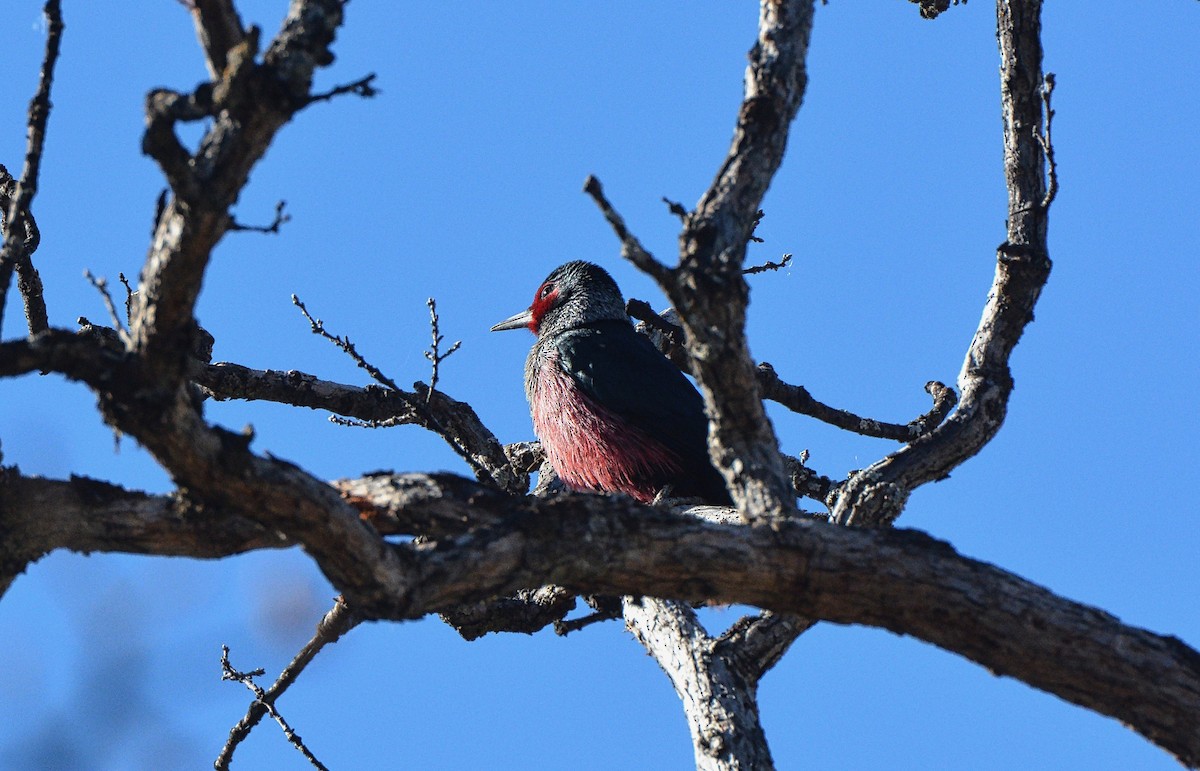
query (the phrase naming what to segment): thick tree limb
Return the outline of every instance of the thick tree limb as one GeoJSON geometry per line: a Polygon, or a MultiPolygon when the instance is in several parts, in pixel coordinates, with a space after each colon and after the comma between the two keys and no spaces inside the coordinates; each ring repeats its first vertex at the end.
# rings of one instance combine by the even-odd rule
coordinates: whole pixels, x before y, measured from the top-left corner
{"type": "MultiPolygon", "coordinates": [[[[235,490],[236,508],[221,505],[204,525],[221,533],[229,515],[269,522],[281,533],[275,543],[300,542],[338,587],[353,590],[352,604],[367,618],[413,618],[521,589],[554,584],[574,593],[668,597],[683,601],[739,603],[836,623],[865,624],[920,638],[1004,674],[1121,721],[1192,766],[1200,762],[1200,654],[1177,639],[1128,626],[1105,612],[1065,599],[999,568],[961,556],[946,544],[914,531],[844,528],[803,521],[781,523],[776,529],[714,523],[645,506],[627,499],[583,495],[517,500],[451,475],[404,475],[386,505],[413,524],[457,510],[466,522],[482,514],[492,522],[455,537],[389,546],[374,535],[349,537],[339,503],[324,510],[292,480],[289,497],[235,490]],[[353,570],[342,565],[348,551],[359,564],[353,570]]],[[[256,532],[251,524],[241,537],[213,537],[207,553],[240,551],[256,532]]],[[[15,509],[33,510],[34,502],[15,499],[11,482],[5,483],[2,513],[6,523],[15,509]]],[[[158,527],[200,527],[192,520],[177,521],[164,504],[153,509],[158,527]]],[[[114,510],[96,505],[84,519],[100,533],[114,510]]],[[[93,549],[122,548],[123,542],[89,543],[93,549]]],[[[66,546],[41,542],[38,549],[66,546]]]]}
{"type": "Polygon", "coordinates": [[[228,61],[227,54],[243,42],[245,35],[240,17],[231,0],[189,0],[198,39],[205,54],[206,64],[211,78],[215,80],[220,79],[228,61]]]}
{"type": "Polygon", "coordinates": [[[745,335],[745,310],[749,292],[742,272],[746,244],[753,233],[764,194],[783,159],[792,120],[797,113],[807,84],[806,60],[814,13],[814,0],[762,0],[757,41],[751,52],[745,78],[745,97],[738,115],[731,148],[715,179],[688,218],[680,238],[680,263],[670,285],[662,286],[683,320],[690,354],[713,422],[711,446],[718,469],[722,469],[741,509],[771,519],[791,513],[793,507],[774,432],[763,408],[745,335]]]}
{"type": "MultiPolygon", "coordinates": [[[[578,592],[635,594],[746,603],[840,623],[867,623],[918,637],[965,656],[998,673],[1007,674],[1099,712],[1117,717],[1190,764],[1200,760],[1200,727],[1194,719],[1200,706],[1200,655],[1177,640],[1125,626],[1108,614],[1064,599],[998,568],[959,556],[945,544],[911,531],[863,531],[798,522],[776,530],[680,521],[677,517],[622,501],[573,496],[528,504],[536,511],[504,528],[488,529],[454,541],[459,547],[471,543],[483,562],[472,559],[462,565],[462,580],[487,584],[486,594],[502,592],[508,579],[529,568],[543,578],[513,584],[553,582],[578,592]],[[514,529],[558,545],[565,553],[542,562],[515,537],[514,529]],[[664,554],[649,544],[661,536],[668,546],[664,554]],[[491,582],[489,565],[501,567],[491,582]],[[584,574],[600,582],[578,581],[584,574]]],[[[421,570],[454,584],[455,549],[443,547],[423,553],[438,564],[421,570]]],[[[428,581],[422,583],[422,596],[433,605],[437,591],[428,581]]]]}
{"type": "MultiPolygon", "coordinates": [[[[750,518],[774,521],[793,512],[793,498],[778,450],[777,441],[762,404],[744,333],[748,290],[742,272],[746,243],[752,235],[762,198],[784,155],[790,125],[800,105],[806,84],[805,62],[812,25],[815,0],[762,0],[757,38],[745,76],[745,91],[728,156],[694,211],[687,215],[680,239],[679,267],[656,269],[645,259],[633,259],[634,264],[648,268],[680,314],[687,336],[687,347],[712,423],[709,448],[740,509],[750,518]]],[[[588,189],[626,246],[631,237],[616,225],[615,212],[597,183],[588,189]]]]}
{"type": "Polygon", "coordinates": [[[16,468],[0,468],[0,574],[0,597],[11,581],[29,565],[51,551],[62,548],[81,553],[112,552],[202,558],[216,558],[263,548],[283,548],[296,545],[282,534],[228,511],[215,511],[181,495],[153,496],[84,477],[56,480],[21,475],[16,468]]]}
{"type": "MultiPolygon", "coordinates": [[[[160,164],[175,194],[161,215],[142,274],[131,326],[134,346],[163,382],[178,382],[184,372],[180,352],[186,350],[201,280],[214,247],[231,225],[228,208],[236,201],[252,167],[263,156],[279,128],[308,103],[314,70],[333,61],[329,46],[342,19],[343,3],[339,0],[294,0],[280,32],[268,47],[261,65],[256,62],[258,35],[254,28],[227,51],[219,79],[186,98],[157,91],[148,101],[144,150],[160,164]],[[195,119],[207,115],[214,119],[194,155],[186,153],[173,133],[176,119],[195,119]],[[193,105],[181,112],[180,105],[193,105]]],[[[197,9],[199,24],[222,41],[207,48],[209,66],[215,69],[221,55],[214,50],[233,41],[237,19],[228,3],[214,2],[197,9]]]]}
{"type": "MultiPolygon", "coordinates": [[[[757,706],[757,687],[763,675],[777,662],[796,638],[814,624],[795,617],[766,613],[744,617],[718,639],[711,638],[690,606],[676,601],[626,596],[622,604],[626,626],[668,676],[682,702],[692,740],[696,767],[702,771],[735,771],[739,769],[770,769],[773,763],[757,706]]],[[[717,507],[692,507],[681,513],[715,523],[735,523],[739,520],[728,510],[717,507]]]]}
{"type": "Polygon", "coordinates": [[[692,739],[697,771],[732,771],[740,769],[773,769],[773,763],[759,716],[756,695],[757,681],[746,681],[721,655],[714,655],[713,640],[705,631],[691,608],[682,603],[645,597],[626,597],[624,603],[624,615],[627,627],[667,674],[682,702],[692,739]]]}

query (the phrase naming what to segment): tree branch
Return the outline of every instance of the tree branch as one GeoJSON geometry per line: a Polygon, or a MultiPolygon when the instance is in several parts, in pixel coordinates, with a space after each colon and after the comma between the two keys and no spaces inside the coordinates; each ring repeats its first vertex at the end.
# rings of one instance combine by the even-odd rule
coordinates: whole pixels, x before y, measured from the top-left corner
{"type": "Polygon", "coordinates": [[[692,609],[683,603],[646,597],[625,597],[624,614],[627,628],[667,674],[682,702],[692,738],[697,771],[732,771],[736,769],[770,769],[774,767],[759,716],[756,694],[757,681],[747,681],[720,656],[713,653],[713,640],[706,633],[692,609]]]}
{"type": "Polygon", "coordinates": [[[1003,422],[1013,385],[1008,359],[1026,327],[1033,319],[1033,309],[1052,269],[1046,244],[1047,216],[1042,124],[1042,91],[1040,27],[1041,0],[997,0],[998,37],[1001,56],[1001,90],[1004,121],[1004,166],[1009,198],[1007,241],[997,249],[996,273],[977,331],[969,348],[958,381],[961,396],[957,411],[936,429],[857,474],[841,490],[833,512],[840,523],[871,526],[895,520],[914,487],[945,477],[953,468],[974,455],[995,436],[1003,422]]]}
{"type": "Polygon", "coordinates": [[[232,0],[188,0],[198,39],[205,54],[206,64],[211,78],[215,80],[220,79],[228,61],[228,53],[243,42],[245,35],[240,17],[232,0]]]}
{"type": "MultiPolygon", "coordinates": [[[[3,247],[0,251],[0,317],[4,308],[13,270],[17,271],[19,292],[22,296],[30,335],[44,331],[49,325],[41,279],[30,258],[38,245],[39,238],[36,224],[31,213],[31,205],[36,194],[48,118],[51,107],[50,94],[64,26],[59,0],[47,0],[43,9],[48,29],[45,51],[37,89],[29,105],[27,125],[27,146],[21,178],[13,190],[0,196],[3,205],[4,227],[3,247]]],[[[8,188],[11,178],[6,169],[0,165],[0,188],[8,188]]]]}
{"type": "MultiPolygon", "coordinates": [[[[228,659],[229,647],[223,645],[221,658],[222,680],[230,680],[242,683],[256,696],[254,704],[258,705],[278,723],[290,743],[319,771],[328,771],[327,767],[322,764],[305,744],[302,739],[287,722],[274,706],[274,699],[268,699],[265,691],[254,682],[254,678],[264,674],[264,669],[258,669],[248,672],[239,671],[232,666],[228,659]]],[[[225,756],[224,751],[214,766],[218,769],[228,769],[228,764],[221,765],[221,758],[225,756]]]]}
{"type": "Polygon", "coordinates": [[[315,635],[298,653],[266,692],[256,692],[256,697],[249,707],[246,715],[231,729],[229,737],[214,763],[214,768],[220,771],[228,769],[237,746],[243,741],[267,713],[274,713],[274,704],[296,680],[318,653],[328,645],[335,643],[361,621],[339,596],[331,610],[327,612],[317,626],[315,635]]]}
{"type": "Polygon", "coordinates": [[[781,404],[794,412],[812,417],[831,425],[865,436],[909,442],[929,432],[943,421],[956,404],[957,398],[952,389],[937,381],[929,381],[924,388],[933,398],[933,406],[928,412],[906,424],[887,423],[859,416],[844,410],[831,407],[814,399],[804,387],[784,383],[769,363],[763,362],[757,368],[759,384],[763,397],[781,404]]]}
{"type": "Polygon", "coordinates": [[[745,616],[729,628],[716,642],[714,652],[730,661],[730,665],[746,680],[756,684],[781,659],[795,639],[816,624],[815,620],[800,616],[764,611],[756,615],[745,616]]]}
{"type": "MultiPolygon", "coordinates": [[[[818,401],[802,386],[791,385],[781,380],[771,364],[764,362],[758,364],[756,373],[762,398],[773,400],[795,412],[861,435],[907,442],[930,431],[944,420],[957,403],[957,396],[952,389],[937,381],[929,381],[924,388],[933,398],[934,403],[927,413],[906,424],[888,423],[856,415],[848,411],[832,407],[818,401]]],[[[638,329],[646,334],[661,352],[687,372],[689,363],[683,347],[683,329],[673,322],[679,316],[672,308],[659,315],[645,301],[630,299],[626,305],[627,314],[643,323],[638,329]]]]}
{"type": "MultiPolygon", "coordinates": [[[[317,500],[289,477],[286,497],[264,488],[277,484],[259,462],[241,459],[259,480],[253,490],[241,482],[224,503],[213,503],[207,524],[218,536],[207,546],[209,556],[245,547],[227,531],[227,515],[269,524],[279,541],[301,542],[339,589],[352,589],[351,603],[366,618],[412,618],[532,587],[554,584],[576,594],[630,595],[742,604],[838,623],[865,624],[911,635],[1085,707],[1121,720],[1189,765],[1200,762],[1200,655],[1179,640],[1128,626],[1105,612],[1065,599],[999,568],[961,556],[946,544],[915,531],[845,528],[800,520],[769,528],[719,524],[642,505],[625,498],[573,494],[544,499],[514,499],[452,475],[403,475],[385,504],[414,527],[431,516],[483,523],[461,534],[419,544],[384,544],[375,534],[358,544],[341,517],[337,494],[317,500]]],[[[100,532],[113,509],[97,506],[85,518],[100,532]]],[[[187,530],[200,524],[171,517],[155,526],[187,530]]],[[[5,483],[3,513],[11,517],[12,485],[5,483]]],[[[113,547],[112,542],[89,544],[94,551],[113,547]]],[[[42,542],[45,550],[68,544],[42,542]]]]}
{"type": "MultiPolygon", "coordinates": [[[[745,310],[749,292],[742,271],[747,241],[752,235],[762,198],[783,158],[791,122],[799,108],[806,84],[805,60],[813,20],[814,0],[762,0],[757,38],[746,73],[745,92],[728,156],[694,211],[687,216],[680,238],[680,264],[676,269],[651,272],[678,311],[686,331],[688,352],[712,422],[710,449],[715,464],[724,476],[740,509],[751,520],[775,521],[792,513],[794,500],[778,451],[777,441],[763,407],[745,337],[745,310]]],[[[629,239],[613,224],[624,245],[629,239]]],[[[602,206],[612,224],[611,208],[602,206]]]]}
{"type": "Polygon", "coordinates": [[[47,553],[60,548],[82,553],[109,552],[200,558],[217,558],[264,548],[285,548],[296,544],[279,532],[230,511],[217,511],[179,493],[166,496],[154,496],[85,477],[72,476],[68,481],[24,476],[14,467],[0,467],[0,531],[6,535],[0,542],[0,596],[14,577],[47,553]]]}
{"type": "Polygon", "coordinates": [[[217,49],[237,41],[226,52],[219,79],[183,99],[158,91],[148,101],[144,150],[160,164],[175,194],[158,221],[153,243],[142,273],[131,329],[134,346],[164,384],[182,380],[184,363],[181,359],[194,325],[193,310],[203,276],[213,249],[232,223],[228,211],[248,179],[249,172],[266,151],[276,133],[309,99],[314,70],[333,61],[329,47],[341,22],[344,3],[339,0],[295,0],[280,31],[268,47],[261,64],[256,63],[258,31],[254,28],[237,40],[238,22],[230,4],[216,0],[197,7],[202,33],[212,35],[206,53],[210,68],[215,70],[222,59],[217,49]],[[187,154],[174,135],[174,121],[212,115],[213,121],[194,154],[187,154]]]}
{"type": "Polygon", "coordinates": [[[525,494],[529,484],[529,472],[516,470],[510,463],[503,447],[470,406],[439,391],[426,390],[424,395],[372,385],[361,387],[321,380],[313,375],[297,371],[256,370],[232,363],[216,363],[196,372],[195,380],[210,397],[220,400],[233,399],[262,400],[324,410],[365,421],[391,421],[395,424],[412,423],[437,433],[467,462],[480,481],[516,495],[525,494]]]}

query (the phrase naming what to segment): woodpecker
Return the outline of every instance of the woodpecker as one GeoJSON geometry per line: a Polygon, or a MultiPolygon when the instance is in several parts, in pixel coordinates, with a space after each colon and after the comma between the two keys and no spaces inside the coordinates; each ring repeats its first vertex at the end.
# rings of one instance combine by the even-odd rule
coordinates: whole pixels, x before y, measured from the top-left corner
{"type": "Polygon", "coordinates": [[[671,497],[703,499],[706,503],[730,505],[731,501],[723,480],[710,461],[707,449],[707,422],[701,396],[687,378],[642,335],[636,332],[627,314],[621,292],[609,274],[597,265],[575,260],[554,269],[540,285],[529,308],[491,327],[492,332],[527,327],[538,337],[525,362],[524,381],[535,432],[552,467],[567,486],[577,491],[622,492],[648,504],[667,486],[671,497]]]}

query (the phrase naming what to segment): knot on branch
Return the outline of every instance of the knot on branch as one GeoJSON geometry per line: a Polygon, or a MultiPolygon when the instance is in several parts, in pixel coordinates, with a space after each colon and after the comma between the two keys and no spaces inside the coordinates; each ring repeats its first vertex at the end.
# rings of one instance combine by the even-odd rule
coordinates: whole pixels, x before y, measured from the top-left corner
{"type": "Polygon", "coordinates": [[[836,502],[833,508],[833,518],[836,523],[847,526],[874,527],[890,525],[901,513],[911,492],[895,482],[881,479],[876,472],[859,472],[851,477],[836,495],[836,502]]]}

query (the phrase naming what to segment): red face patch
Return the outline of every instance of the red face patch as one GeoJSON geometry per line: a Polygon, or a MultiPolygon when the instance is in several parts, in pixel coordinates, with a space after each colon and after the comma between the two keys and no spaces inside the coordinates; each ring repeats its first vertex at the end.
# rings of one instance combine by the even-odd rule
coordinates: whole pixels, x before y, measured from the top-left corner
{"type": "Polygon", "coordinates": [[[559,295],[557,286],[551,282],[545,282],[540,286],[530,307],[531,317],[529,328],[535,334],[539,333],[541,322],[546,313],[558,303],[559,295]]]}

